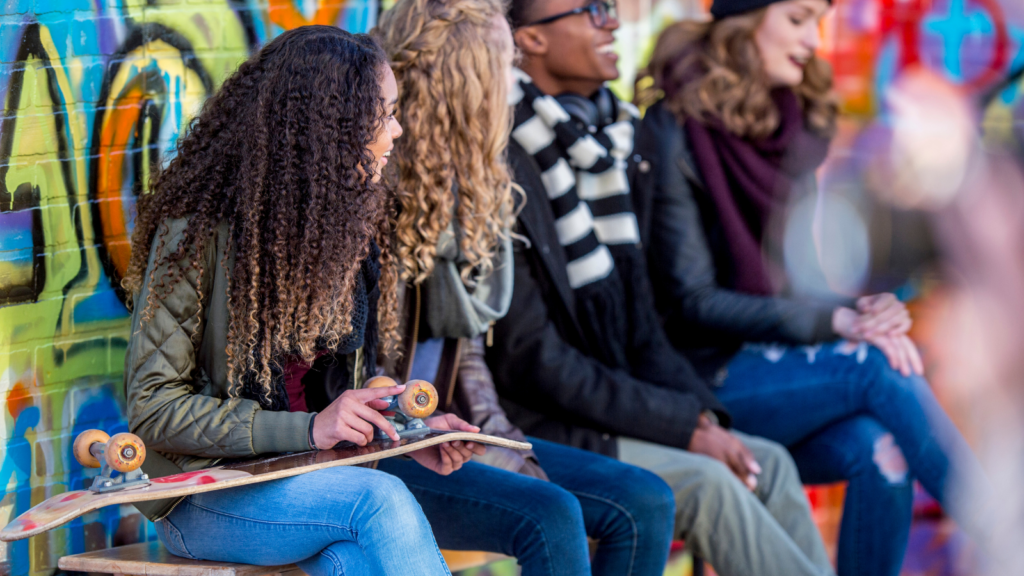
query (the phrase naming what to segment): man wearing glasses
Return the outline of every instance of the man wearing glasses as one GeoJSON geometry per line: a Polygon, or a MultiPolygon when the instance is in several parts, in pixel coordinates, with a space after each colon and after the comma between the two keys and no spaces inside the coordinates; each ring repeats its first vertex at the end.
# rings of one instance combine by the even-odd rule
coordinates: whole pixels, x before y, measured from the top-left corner
{"type": "Polygon", "coordinates": [[[619,26],[614,0],[512,0],[509,16],[522,58],[518,82],[510,97],[517,103],[508,159],[516,181],[526,191],[516,230],[530,241],[517,243],[513,301],[508,315],[497,323],[487,358],[508,414],[527,434],[608,454],[658,473],[673,489],[676,501],[676,534],[723,576],[779,575],[812,576],[834,574],[813,521],[794,463],[781,445],[727,430],[729,417],[707,384],[669,343],[655,312],[630,189],[653,185],[651,164],[634,151],[634,134],[639,114],[630,104],[619,101],[603,84],[618,77],[613,33],[619,26]]]}

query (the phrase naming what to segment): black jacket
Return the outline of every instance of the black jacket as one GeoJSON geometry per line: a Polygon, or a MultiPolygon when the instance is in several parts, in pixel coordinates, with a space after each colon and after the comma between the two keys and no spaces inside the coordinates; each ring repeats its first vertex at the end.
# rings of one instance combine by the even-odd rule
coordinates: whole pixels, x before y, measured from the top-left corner
{"type": "Polygon", "coordinates": [[[675,346],[686,353],[705,377],[720,380],[725,376],[721,368],[744,342],[778,342],[794,344],[808,344],[837,338],[831,327],[832,310],[839,304],[849,305],[848,301],[821,302],[802,298],[768,297],[741,293],[726,288],[731,267],[728,250],[711,200],[703,192],[704,186],[682,129],[671,112],[660,102],[648,109],[637,136],[637,153],[651,157],[653,172],[652,185],[634,187],[633,196],[658,308],[664,319],[666,330],[675,346]]]}
{"type": "MultiPolygon", "coordinates": [[[[554,219],[536,162],[514,141],[510,142],[509,161],[516,182],[525,190],[526,199],[518,218],[517,231],[528,239],[529,243],[516,241],[514,291],[509,314],[495,325],[493,346],[487,349],[487,360],[509,419],[530,435],[615,456],[614,436],[622,435],[686,449],[701,410],[714,409],[725,426],[730,419],[710,390],[682,354],[677,353],[660,330],[645,354],[652,364],[660,364],[655,372],[675,375],[663,382],[642,381],[622,370],[610,369],[590,354],[576,316],[574,294],[567,277],[565,255],[555,233],[554,219]]],[[[638,171],[639,154],[630,161],[630,181],[635,185],[644,185],[651,175],[648,162],[638,171]]],[[[650,295],[649,286],[641,290],[650,295]]]]}

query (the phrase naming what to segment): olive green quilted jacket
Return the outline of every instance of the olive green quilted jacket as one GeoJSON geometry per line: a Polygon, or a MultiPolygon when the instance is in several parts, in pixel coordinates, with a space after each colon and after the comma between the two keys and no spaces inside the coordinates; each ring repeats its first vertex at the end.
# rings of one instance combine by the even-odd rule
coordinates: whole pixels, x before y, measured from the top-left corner
{"type": "MultiPolygon", "coordinates": [[[[143,470],[153,478],[210,467],[223,458],[243,458],[261,454],[309,450],[308,428],[312,415],[304,412],[279,412],[263,410],[254,400],[229,397],[226,358],[228,317],[226,268],[231,269],[233,258],[224,259],[228,237],[228,225],[218,225],[200,256],[202,275],[188,264],[188,256],[179,264],[190,272],[162,298],[154,299],[152,319],[142,324],[142,313],[154,284],[159,295],[166,291],[166,265],[151,273],[159,249],[161,256],[175,252],[188,220],[176,218],[160,228],[151,250],[145,281],[133,308],[130,339],[126,357],[125,380],[130,431],[140,436],[148,448],[143,470]]],[[[150,520],[165,517],[181,499],[170,499],[139,503],[135,506],[150,520]]]]}

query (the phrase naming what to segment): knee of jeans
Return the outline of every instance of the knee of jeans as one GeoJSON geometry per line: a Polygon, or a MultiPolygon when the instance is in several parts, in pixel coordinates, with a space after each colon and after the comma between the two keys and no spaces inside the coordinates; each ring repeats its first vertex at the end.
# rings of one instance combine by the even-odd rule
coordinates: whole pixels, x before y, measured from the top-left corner
{"type": "Polygon", "coordinates": [[[531,492],[530,496],[533,501],[531,508],[542,512],[541,523],[548,524],[556,523],[560,526],[570,526],[578,523],[581,527],[583,515],[580,503],[574,495],[552,483],[547,483],[541,488],[534,488],[531,492]]]}
{"type": "Polygon", "coordinates": [[[902,485],[906,483],[909,475],[909,468],[902,451],[896,442],[892,433],[886,432],[874,438],[872,444],[871,459],[879,475],[892,485],[902,485]]]}
{"type": "Polygon", "coordinates": [[[675,498],[671,487],[663,480],[655,474],[643,469],[634,466],[617,474],[620,480],[617,485],[622,489],[622,494],[618,496],[621,505],[630,511],[636,517],[645,518],[651,515],[672,515],[675,509],[675,498]]]}
{"type": "Polygon", "coordinates": [[[420,514],[421,510],[418,503],[403,481],[392,475],[382,472],[377,475],[370,489],[370,497],[380,512],[402,518],[413,517],[420,514]]]}

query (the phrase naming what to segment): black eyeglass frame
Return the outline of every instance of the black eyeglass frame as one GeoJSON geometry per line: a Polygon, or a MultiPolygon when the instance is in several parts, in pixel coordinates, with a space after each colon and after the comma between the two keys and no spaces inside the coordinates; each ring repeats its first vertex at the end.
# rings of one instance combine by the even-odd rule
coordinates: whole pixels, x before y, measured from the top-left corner
{"type": "Polygon", "coordinates": [[[611,18],[617,19],[617,4],[616,0],[593,0],[586,5],[566,12],[554,15],[530,23],[524,24],[522,27],[547,24],[569,16],[585,13],[589,13],[591,23],[597,28],[602,28],[606,26],[611,18]],[[599,5],[604,5],[604,23],[599,23],[599,5]]]}

